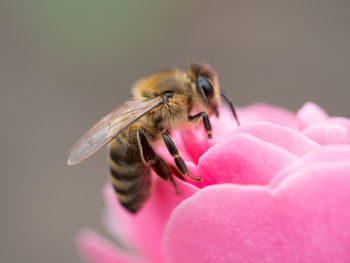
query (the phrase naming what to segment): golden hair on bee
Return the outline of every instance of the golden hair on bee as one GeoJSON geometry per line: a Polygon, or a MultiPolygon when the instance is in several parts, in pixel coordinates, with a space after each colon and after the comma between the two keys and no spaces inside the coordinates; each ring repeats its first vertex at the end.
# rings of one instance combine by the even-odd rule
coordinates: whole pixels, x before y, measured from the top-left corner
{"type": "Polygon", "coordinates": [[[179,194],[172,173],[175,168],[168,164],[155,152],[153,145],[155,141],[162,139],[169,152],[173,156],[178,172],[194,180],[201,180],[189,174],[187,167],[170,135],[171,130],[187,123],[194,125],[196,121],[201,119],[209,138],[212,136],[212,129],[209,118],[210,114],[219,114],[220,97],[224,98],[229,104],[239,126],[239,122],[232,104],[226,95],[220,91],[216,72],[205,63],[192,63],[186,71],[175,69],[162,71],[137,81],[132,88],[133,97],[99,121],[73,146],[67,164],[76,164],[84,160],[109,143],[109,157],[110,179],[120,203],[131,213],[136,213],[143,205],[150,195],[151,183],[151,169],[161,178],[170,181],[174,187],[175,192],[179,194]],[[191,115],[192,111],[198,113],[191,115]]]}

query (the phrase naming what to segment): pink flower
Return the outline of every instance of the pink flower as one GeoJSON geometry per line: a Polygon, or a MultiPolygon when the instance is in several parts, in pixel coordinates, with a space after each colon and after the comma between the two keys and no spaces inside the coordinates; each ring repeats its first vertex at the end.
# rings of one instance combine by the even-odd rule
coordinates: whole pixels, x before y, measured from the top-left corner
{"type": "MultiPolygon", "coordinates": [[[[213,140],[207,140],[203,127],[182,131],[175,131],[172,136],[193,176],[202,176],[202,182],[176,180],[181,196],[176,195],[170,183],[162,181],[154,175],[152,196],[143,209],[136,215],[129,214],[119,205],[111,186],[107,185],[104,194],[107,203],[106,224],[109,230],[118,241],[114,244],[90,230],[85,231],[80,235],[79,242],[80,251],[88,262],[214,262],[350,262],[350,209],[348,205],[350,198],[350,120],[345,118],[331,118],[315,104],[307,103],[295,114],[277,107],[262,104],[258,104],[237,110],[242,126],[237,128],[229,112],[223,108],[219,120],[212,116],[213,140]]],[[[159,144],[158,149],[168,161],[173,162],[163,146],[159,144]]]]}

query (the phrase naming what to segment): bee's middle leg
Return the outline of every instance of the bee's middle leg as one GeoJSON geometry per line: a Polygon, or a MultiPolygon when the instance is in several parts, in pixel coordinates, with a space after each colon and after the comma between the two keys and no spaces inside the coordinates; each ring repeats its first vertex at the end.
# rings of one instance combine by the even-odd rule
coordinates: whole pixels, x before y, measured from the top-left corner
{"type": "Polygon", "coordinates": [[[197,181],[201,181],[201,178],[199,177],[195,177],[191,176],[185,163],[179,154],[178,150],[172,139],[170,137],[167,132],[166,132],[162,134],[163,139],[168,150],[174,159],[176,165],[181,172],[183,174],[187,176],[193,180],[197,181]]]}
{"type": "Polygon", "coordinates": [[[150,144],[148,139],[146,135],[147,131],[146,132],[144,128],[139,128],[137,136],[139,147],[143,161],[146,165],[150,165],[154,171],[160,178],[164,180],[168,180],[169,179],[173,186],[175,190],[176,194],[181,195],[181,194],[178,190],[174,179],[170,171],[169,167],[163,159],[157,154],[156,154],[154,150],[150,144]]]}

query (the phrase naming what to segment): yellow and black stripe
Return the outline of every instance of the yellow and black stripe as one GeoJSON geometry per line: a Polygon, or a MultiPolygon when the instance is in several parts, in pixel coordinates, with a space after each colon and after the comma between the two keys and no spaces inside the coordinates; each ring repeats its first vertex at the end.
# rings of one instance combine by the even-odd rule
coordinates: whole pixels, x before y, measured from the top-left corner
{"type": "Polygon", "coordinates": [[[119,139],[115,139],[111,145],[109,158],[110,180],[116,192],[118,199],[122,206],[132,213],[136,213],[142,206],[148,198],[150,194],[151,182],[151,172],[149,167],[146,167],[140,159],[139,155],[139,151],[125,144],[119,139]]]}

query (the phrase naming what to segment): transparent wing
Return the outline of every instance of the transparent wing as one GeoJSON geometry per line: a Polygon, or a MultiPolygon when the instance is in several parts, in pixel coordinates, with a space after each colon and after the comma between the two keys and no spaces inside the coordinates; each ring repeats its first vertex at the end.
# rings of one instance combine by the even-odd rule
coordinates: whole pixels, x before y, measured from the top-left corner
{"type": "Polygon", "coordinates": [[[102,148],[125,129],[149,112],[161,105],[163,101],[161,97],[148,101],[140,101],[136,99],[131,99],[127,101],[122,105],[103,118],[98,122],[82,137],[79,140],[73,147],[67,162],[70,166],[76,164],[84,160],[102,148]]]}

